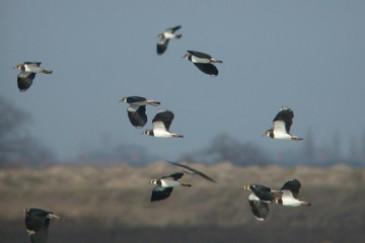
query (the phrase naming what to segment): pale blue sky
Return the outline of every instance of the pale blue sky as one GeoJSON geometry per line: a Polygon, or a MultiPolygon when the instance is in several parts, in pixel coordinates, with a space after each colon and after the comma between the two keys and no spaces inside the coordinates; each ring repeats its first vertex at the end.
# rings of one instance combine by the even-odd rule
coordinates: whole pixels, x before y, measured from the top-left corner
{"type": "MultiPolygon", "coordinates": [[[[263,131],[271,126],[271,120],[282,104],[291,107],[295,113],[293,133],[303,137],[311,127],[319,143],[324,143],[330,139],[336,129],[341,129],[341,134],[346,140],[365,129],[365,114],[363,106],[365,99],[365,1],[360,0],[344,1],[298,1],[244,0],[230,1],[168,1],[112,1],[2,0],[0,4],[0,28],[1,32],[0,53],[0,94],[14,102],[19,107],[31,113],[34,118],[28,130],[52,148],[62,159],[72,157],[81,150],[96,147],[103,141],[112,146],[119,143],[139,144],[146,147],[151,152],[172,160],[182,153],[204,146],[218,133],[226,132],[243,141],[251,141],[268,149],[296,148],[297,143],[275,142],[260,136],[263,131]],[[175,119],[171,129],[185,135],[184,139],[164,140],[145,137],[130,125],[126,113],[126,106],[118,103],[118,98],[129,95],[139,95],[160,100],[163,108],[168,108],[175,112],[175,119]],[[44,66],[55,71],[52,75],[38,75],[32,87],[26,93],[19,93],[16,84],[16,71],[11,68],[16,64],[27,60],[42,61],[44,66]],[[204,51],[224,61],[219,67],[220,73],[219,77],[209,77],[198,71],[192,64],[181,58],[187,49],[204,51]],[[172,43],[164,56],[157,56],[155,51],[158,32],[177,23],[182,25],[183,38],[172,43]]],[[[149,107],[148,112],[150,122],[157,109],[149,107]]]]}

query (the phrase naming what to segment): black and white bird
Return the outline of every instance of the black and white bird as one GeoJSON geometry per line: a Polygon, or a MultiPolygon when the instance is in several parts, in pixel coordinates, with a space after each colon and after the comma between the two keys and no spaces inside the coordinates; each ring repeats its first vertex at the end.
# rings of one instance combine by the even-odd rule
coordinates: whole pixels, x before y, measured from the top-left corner
{"type": "Polygon", "coordinates": [[[216,182],[213,179],[204,173],[187,165],[175,162],[168,161],[170,164],[181,167],[188,170],[188,171],[177,172],[170,175],[161,177],[157,179],[153,179],[149,182],[154,185],[155,185],[152,192],[151,198],[151,202],[165,199],[169,197],[172,192],[174,187],[182,186],[185,187],[190,187],[193,185],[184,183],[177,181],[185,174],[197,175],[211,182],[216,182]]]}
{"type": "Polygon", "coordinates": [[[124,97],[119,101],[122,102],[126,103],[129,105],[127,109],[128,117],[132,125],[137,128],[142,128],[146,123],[148,119],[147,120],[146,109],[146,105],[149,105],[156,106],[160,105],[160,101],[155,100],[151,99],[146,99],[145,97],[135,96],[127,96],[129,97],[124,97]]]}
{"type": "Polygon", "coordinates": [[[158,35],[159,39],[158,43],[157,44],[157,54],[160,55],[161,55],[166,51],[169,41],[173,39],[180,39],[182,36],[182,34],[178,33],[174,33],[181,28],[181,25],[179,25],[167,29],[163,32],[158,35]]]}
{"type": "Polygon", "coordinates": [[[206,74],[210,75],[217,76],[219,72],[217,68],[216,68],[214,64],[217,63],[223,63],[223,61],[219,60],[218,60],[214,58],[208,54],[202,52],[190,50],[187,50],[187,53],[182,57],[190,61],[201,71],[206,74]]]}
{"type": "Polygon", "coordinates": [[[35,208],[25,209],[25,222],[26,230],[28,233],[30,237],[31,243],[45,243],[47,242],[48,230],[50,223],[50,219],[55,219],[60,220],[60,216],[57,215],[50,211],[48,211],[41,209],[35,208]]]}
{"type": "Polygon", "coordinates": [[[20,70],[20,72],[17,77],[17,81],[18,87],[20,91],[26,91],[32,84],[35,77],[37,73],[51,74],[54,71],[40,67],[41,63],[42,62],[24,62],[24,63],[16,65],[16,69],[20,70]]]}
{"type": "Polygon", "coordinates": [[[163,138],[183,138],[183,135],[168,131],[174,118],[174,113],[168,110],[161,112],[157,113],[153,119],[152,124],[152,129],[145,130],[144,133],[145,135],[163,138]]]}
{"type": "Polygon", "coordinates": [[[292,125],[293,121],[294,114],[292,110],[291,109],[286,107],[282,107],[278,114],[274,117],[273,122],[273,128],[269,129],[265,131],[264,135],[273,139],[290,140],[299,141],[304,139],[290,134],[290,129],[292,125]]]}
{"type": "Polygon", "coordinates": [[[176,187],[181,186],[186,187],[190,187],[193,185],[184,183],[177,181],[183,177],[184,173],[180,172],[176,172],[167,176],[163,176],[159,178],[150,180],[150,184],[152,184],[156,186],[153,188],[150,201],[152,202],[162,200],[168,198],[171,194],[175,186],[176,187]]]}
{"type": "Polygon", "coordinates": [[[256,218],[258,220],[262,221],[266,219],[269,213],[269,204],[274,203],[279,205],[291,207],[306,206],[310,206],[312,203],[298,199],[299,191],[301,187],[301,183],[296,179],[288,181],[282,186],[280,190],[274,190],[270,188],[263,185],[257,184],[253,184],[242,187],[244,188],[242,189],[251,191],[248,197],[249,204],[252,212],[256,218]]]}

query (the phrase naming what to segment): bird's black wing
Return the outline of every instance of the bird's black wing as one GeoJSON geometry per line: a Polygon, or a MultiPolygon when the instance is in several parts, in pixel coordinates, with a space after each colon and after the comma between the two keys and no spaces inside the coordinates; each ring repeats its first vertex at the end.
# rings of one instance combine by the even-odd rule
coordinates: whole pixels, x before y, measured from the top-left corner
{"type": "Polygon", "coordinates": [[[141,128],[147,123],[146,106],[139,106],[137,110],[136,111],[132,111],[128,110],[128,116],[130,121],[133,126],[137,128],[141,128]]]}
{"type": "Polygon", "coordinates": [[[130,105],[130,103],[141,102],[147,101],[146,100],[146,98],[145,97],[135,96],[128,96],[126,100],[128,104],[129,103],[130,105]]]}
{"type": "Polygon", "coordinates": [[[169,40],[167,39],[164,39],[160,40],[157,44],[157,53],[158,55],[162,55],[166,50],[168,46],[169,40]]]}
{"type": "Polygon", "coordinates": [[[206,63],[193,63],[199,70],[206,74],[210,75],[217,76],[219,72],[217,68],[212,64],[206,63]]]}
{"type": "Polygon", "coordinates": [[[291,192],[295,198],[296,197],[297,197],[299,193],[301,187],[301,183],[297,179],[293,179],[293,180],[288,181],[282,186],[281,190],[287,190],[291,191],[291,192]]]}
{"type": "Polygon", "coordinates": [[[207,180],[212,182],[215,183],[216,183],[216,181],[207,175],[202,172],[191,167],[187,165],[178,163],[177,162],[167,161],[171,164],[177,166],[182,167],[189,170],[195,174],[199,175],[207,180]]]}
{"type": "Polygon", "coordinates": [[[211,59],[212,57],[208,54],[202,52],[190,50],[187,50],[188,53],[192,54],[192,55],[197,57],[200,58],[211,59]]]}
{"type": "Polygon", "coordinates": [[[20,72],[17,77],[17,84],[20,91],[25,91],[31,86],[36,75],[35,73],[27,72],[20,72]]]}
{"type": "Polygon", "coordinates": [[[169,174],[171,175],[160,177],[163,178],[173,178],[174,180],[178,180],[183,177],[184,173],[180,172],[175,172],[177,173],[169,174]]]}
{"type": "Polygon", "coordinates": [[[280,121],[278,122],[283,121],[285,124],[285,128],[288,134],[290,132],[290,128],[292,124],[292,122],[294,115],[293,111],[289,108],[284,108],[274,117],[273,121],[274,123],[280,121]]]}
{"type": "Polygon", "coordinates": [[[266,201],[273,201],[275,197],[274,193],[271,192],[271,188],[267,187],[263,185],[256,184],[254,187],[251,187],[251,191],[261,200],[266,201]]]}
{"type": "Polygon", "coordinates": [[[177,25],[177,26],[172,27],[165,30],[172,32],[173,33],[180,29],[182,26],[181,25],[177,25]]]}
{"type": "Polygon", "coordinates": [[[43,228],[34,233],[30,234],[30,237],[31,243],[45,243],[47,242],[48,234],[48,228],[43,228]]]}
{"type": "Polygon", "coordinates": [[[39,67],[42,63],[40,62],[33,62],[27,61],[23,63],[29,65],[34,65],[39,67]]]}
{"type": "Polygon", "coordinates": [[[249,200],[249,204],[251,208],[252,213],[253,213],[257,220],[258,220],[262,221],[266,219],[269,213],[269,208],[268,203],[267,203],[260,201],[253,200],[249,200]]]}
{"type": "Polygon", "coordinates": [[[152,191],[151,197],[150,201],[152,202],[162,200],[168,198],[171,194],[173,190],[173,187],[168,187],[164,188],[159,186],[155,186],[152,191]]]}
{"type": "Polygon", "coordinates": [[[174,116],[173,112],[167,110],[162,112],[157,113],[153,119],[152,123],[155,123],[162,122],[168,131],[174,118],[174,116]]]}

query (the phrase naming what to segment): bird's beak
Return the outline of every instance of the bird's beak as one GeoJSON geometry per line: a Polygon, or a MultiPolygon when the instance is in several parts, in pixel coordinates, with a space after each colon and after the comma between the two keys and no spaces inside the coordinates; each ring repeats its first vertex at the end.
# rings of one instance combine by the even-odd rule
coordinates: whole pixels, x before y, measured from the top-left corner
{"type": "Polygon", "coordinates": [[[46,216],[50,219],[54,219],[61,220],[61,217],[59,215],[52,213],[51,213],[46,216]]]}

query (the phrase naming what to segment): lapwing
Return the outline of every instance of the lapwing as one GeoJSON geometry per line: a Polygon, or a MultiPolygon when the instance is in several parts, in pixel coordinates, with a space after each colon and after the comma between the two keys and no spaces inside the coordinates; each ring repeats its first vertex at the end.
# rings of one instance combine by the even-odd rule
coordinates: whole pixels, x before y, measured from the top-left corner
{"type": "Polygon", "coordinates": [[[176,172],[170,175],[161,177],[157,179],[152,179],[150,182],[151,184],[156,185],[152,191],[151,202],[161,200],[168,198],[173,190],[174,187],[182,186],[185,187],[191,187],[192,185],[190,184],[182,183],[177,180],[181,179],[185,173],[186,174],[198,175],[211,182],[216,182],[213,179],[204,173],[191,167],[187,165],[175,162],[168,161],[170,164],[181,167],[188,170],[189,171],[176,172]]]}
{"type": "Polygon", "coordinates": [[[155,186],[152,191],[151,199],[149,200],[152,202],[162,200],[168,198],[171,194],[173,190],[174,187],[182,186],[185,187],[190,187],[193,185],[184,183],[177,181],[183,177],[184,173],[180,172],[176,172],[167,176],[163,176],[157,179],[152,179],[149,183],[155,185],[155,186]]]}
{"type": "Polygon", "coordinates": [[[152,128],[153,129],[145,130],[144,134],[150,136],[158,137],[163,138],[183,138],[183,135],[182,135],[172,132],[169,131],[170,126],[174,118],[174,113],[168,110],[166,110],[158,113],[157,113],[153,119],[152,124],[152,128]]]}
{"type": "Polygon", "coordinates": [[[158,43],[157,44],[157,54],[160,55],[161,55],[166,51],[169,41],[173,39],[180,39],[182,36],[182,34],[174,33],[181,28],[181,25],[179,25],[167,29],[163,32],[158,35],[159,39],[158,43]]]}
{"type": "Polygon", "coordinates": [[[217,76],[219,72],[218,71],[214,64],[217,63],[223,63],[223,61],[219,60],[218,60],[214,58],[208,54],[202,52],[190,50],[187,50],[187,53],[182,57],[190,61],[201,71],[206,74],[210,75],[217,76]]]}
{"type": "Polygon", "coordinates": [[[274,190],[270,188],[263,185],[257,184],[253,184],[242,187],[244,188],[242,189],[251,191],[248,197],[249,204],[253,213],[257,220],[262,221],[266,219],[268,215],[269,211],[269,204],[274,203],[279,205],[291,207],[306,206],[310,206],[312,203],[298,199],[298,196],[301,185],[298,179],[295,179],[288,181],[282,186],[280,190],[274,190]]]}
{"type": "Polygon", "coordinates": [[[199,175],[200,176],[211,182],[216,183],[216,181],[204,173],[187,165],[171,161],[168,161],[170,164],[181,167],[188,170],[189,171],[193,174],[199,175]]]}
{"type": "Polygon", "coordinates": [[[273,139],[288,140],[290,140],[299,141],[304,139],[290,134],[290,129],[293,122],[294,113],[293,112],[290,108],[286,107],[282,107],[278,114],[274,117],[273,122],[273,128],[269,129],[265,131],[264,135],[273,139]]]}
{"type": "Polygon", "coordinates": [[[28,233],[30,237],[31,243],[45,243],[47,242],[48,230],[50,223],[50,219],[55,219],[60,220],[60,216],[57,215],[50,211],[48,211],[41,209],[35,208],[25,209],[25,222],[26,230],[28,233]]]}
{"type": "Polygon", "coordinates": [[[147,120],[146,109],[146,105],[158,106],[160,103],[159,101],[150,99],[146,99],[145,97],[135,96],[127,96],[129,97],[124,97],[119,101],[122,102],[126,103],[129,105],[127,109],[128,116],[130,121],[133,126],[137,128],[141,128],[146,124],[147,120]]]}
{"type": "Polygon", "coordinates": [[[16,69],[20,70],[20,72],[17,77],[17,82],[19,90],[23,92],[27,90],[32,84],[35,77],[37,73],[51,74],[54,71],[40,67],[41,63],[42,62],[24,62],[24,63],[16,65],[16,69]]]}

